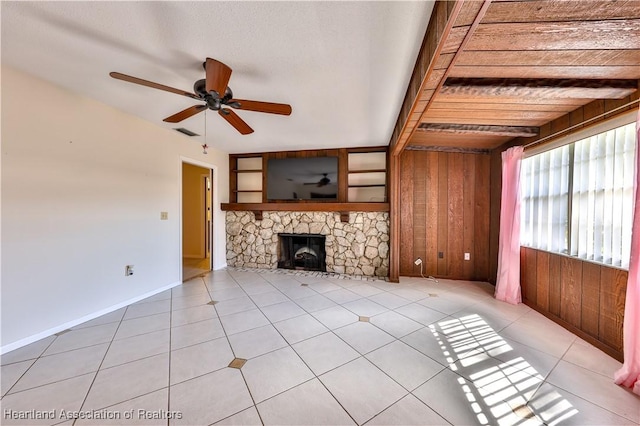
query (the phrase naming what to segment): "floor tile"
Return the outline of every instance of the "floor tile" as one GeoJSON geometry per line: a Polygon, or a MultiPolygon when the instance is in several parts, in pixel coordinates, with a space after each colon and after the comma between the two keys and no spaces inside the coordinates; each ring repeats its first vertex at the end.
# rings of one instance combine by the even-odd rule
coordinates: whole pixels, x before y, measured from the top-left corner
{"type": "Polygon", "coordinates": [[[175,327],[211,319],[218,317],[215,306],[209,305],[202,305],[196,307],[175,311],[171,313],[171,326],[175,327]]]}
{"type": "Polygon", "coordinates": [[[632,423],[628,419],[618,416],[610,411],[582,399],[572,394],[547,383],[545,383],[538,390],[531,400],[529,401],[528,406],[537,416],[547,424],[552,424],[573,425],[577,426],[590,425],[596,426],[603,425],[627,425],[632,423]]]}
{"type": "Polygon", "coordinates": [[[306,314],[306,312],[296,304],[291,301],[287,301],[267,306],[261,308],[261,310],[266,317],[273,323],[296,317],[302,315],[306,314]]]}
{"type": "Polygon", "coordinates": [[[192,345],[204,342],[205,341],[219,338],[225,336],[219,319],[215,318],[208,320],[202,321],[178,327],[173,327],[171,330],[171,349],[173,350],[192,345]]]}
{"type": "Polygon", "coordinates": [[[390,292],[410,301],[415,302],[429,297],[428,292],[425,292],[409,288],[402,288],[394,290],[390,292]]]}
{"type": "Polygon", "coordinates": [[[533,314],[541,316],[537,318],[525,319],[527,315],[500,331],[500,335],[526,345],[535,342],[535,348],[558,358],[562,357],[576,339],[577,337],[565,329],[556,326],[552,321],[545,318],[536,312],[533,314]]]}
{"type": "Polygon", "coordinates": [[[0,396],[4,396],[12,387],[33,364],[37,360],[28,360],[1,366],[0,369],[0,378],[1,382],[0,389],[0,396]]]}
{"type": "Polygon", "coordinates": [[[223,316],[246,311],[249,310],[256,309],[257,307],[253,301],[251,300],[249,296],[243,296],[238,298],[219,302],[215,307],[219,316],[223,316]]]}
{"type": "Polygon", "coordinates": [[[365,354],[393,341],[394,337],[379,329],[369,323],[363,322],[357,322],[338,329],[334,331],[339,337],[355,349],[361,354],[365,354]]]}
{"type": "Polygon", "coordinates": [[[351,291],[364,297],[369,297],[379,293],[383,292],[384,290],[366,283],[367,284],[360,284],[353,286],[349,287],[349,291],[351,291]]]}
{"type": "Polygon", "coordinates": [[[273,324],[286,340],[289,344],[293,344],[328,331],[329,330],[309,314],[300,316],[273,324]]]}
{"type": "Polygon", "coordinates": [[[251,284],[241,285],[241,286],[245,292],[249,295],[254,295],[264,293],[271,292],[276,290],[274,286],[265,282],[260,282],[251,284]]]}
{"type": "Polygon", "coordinates": [[[376,303],[366,299],[357,300],[345,303],[344,302],[342,306],[359,316],[366,316],[371,317],[382,313],[388,311],[388,309],[376,303]]]}
{"type": "Polygon", "coordinates": [[[287,342],[271,324],[257,328],[228,336],[231,345],[236,356],[240,358],[250,359],[281,348],[288,346],[287,342]]]}
{"type": "Polygon", "coordinates": [[[440,426],[448,423],[434,411],[428,407],[414,396],[410,394],[391,406],[366,423],[366,425],[389,426],[405,425],[410,426],[434,425],[440,426]]]}
{"type": "Polygon", "coordinates": [[[322,294],[326,297],[339,304],[342,304],[360,299],[362,296],[345,289],[340,289],[327,292],[322,294]]]}
{"type": "Polygon", "coordinates": [[[79,410],[95,375],[91,373],[84,375],[53,383],[6,396],[2,400],[2,425],[9,425],[17,424],[22,425],[42,425],[59,423],[69,419],[60,416],[63,410],[68,412],[79,410]],[[19,419],[7,414],[7,409],[11,413],[36,411],[41,413],[54,411],[54,420],[40,419],[19,419]]]}
{"type": "Polygon", "coordinates": [[[336,306],[336,303],[322,295],[316,295],[310,297],[294,300],[298,305],[308,312],[311,313],[334,306],[336,306]]]}
{"type": "Polygon", "coordinates": [[[389,311],[384,313],[371,317],[370,322],[398,339],[424,327],[423,325],[395,312],[389,311]]]}
{"type": "Polygon", "coordinates": [[[172,295],[172,294],[171,290],[166,290],[164,291],[156,294],[143,299],[133,304],[134,305],[136,305],[144,303],[154,302],[163,300],[167,300],[171,299],[172,295]]]}
{"type": "Polygon", "coordinates": [[[76,329],[90,327],[98,325],[102,325],[114,322],[120,322],[122,319],[126,310],[126,307],[115,310],[107,314],[101,315],[101,316],[73,327],[73,329],[76,329]]]}
{"type": "Polygon", "coordinates": [[[176,350],[172,351],[171,356],[170,381],[172,385],[199,376],[218,370],[225,367],[234,359],[234,355],[226,338],[220,338],[213,340],[176,350]]]}
{"type": "Polygon", "coordinates": [[[289,299],[294,300],[310,297],[318,294],[317,292],[306,286],[302,286],[298,284],[297,286],[287,290],[283,290],[283,292],[289,299]]]}
{"type": "Polygon", "coordinates": [[[225,333],[230,336],[231,335],[269,324],[269,321],[259,309],[255,309],[248,311],[242,312],[221,317],[220,320],[224,328],[225,333]]]}
{"type": "Polygon", "coordinates": [[[83,406],[83,410],[101,409],[162,388],[168,386],[169,354],[162,354],[99,371],[83,406]]]}
{"type": "Polygon", "coordinates": [[[239,286],[235,287],[220,289],[216,289],[212,290],[210,294],[212,299],[216,301],[224,301],[246,296],[246,292],[239,286]]]}
{"type": "Polygon", "coordinates": [[[338,290],[341,290],[341,287],[333,283],[326,281],[318,281],[320,282],[310,283],[309,285],[313,290],[317,292],[322,294],[338,290]]]}
{"type": "Polygon", "coordinates": [[[413,394],[428,406],[434,410],[448,422],[455,425],[487,424],[491,425],[498,424],[497,420],[491,413],[495,407],[486,402],[478,389],[471,383],[447,368],[433,378],[412,392],[413,394]]]}
{"type": "Polygon", "coordinates": [[[254,400],[258,403],[309,380],[314,377],[313,373],[309,369],[295,352],[290,347],[286,347],[250,360],[245,365],[242,369],[243,374],[254,400]]]}
{"type": "Polygon", "coordinates": [[[622,367],[622,363],[609,356],[595,347],[585,342],[581,343],[576,341],[563,356],[563,360],[603,375],[607,377],[612,377],[616,371],[622,367]]]}
{"type": "Polygon", "coordinates": [[[171,314],[168,312],[164,313],[158,314],[122,321],[119,326],[114,339],[117,340],[134,336],[148,333],[170,328],[171,322],[171,314]]]}
{"type": "Polygon", "coordinates": [[[251,298],[258,307],[263,307],[279,303],[288,301],[290,300],[284,294],[279,291],[273,291],[271,292],[263,293],[250,296],[251,298]]]}
{"type": "Polygon", "coordinates": [[[306,340],[293,345],[292,347],[316,375],[320,375],[328,371],[359,357],[361,355],[334,334],[329,332],[306,340]]]}
{"type": "Polygon", "coordinates": [[[169,391],[167,387],[129,400],[109,407],[105,410],[107,413],[116,414],[118,418],[80,419],[76,421],[75,425],[92,425],[96,426],[119,425],[125,426],[132,425],[151,425],[166,424],[166,420],[160,420],[153,417],[157,413],[167,413],[169,391]]]}
{"type": "Polygon", "coordinates": [[[406,395],[407,391],[383,373],[376,367],[364,358],[360,358],[320,376],[320,379],[333,395],[347,411],[358,424],[364,423],[396,402],[406,395]]]}
{"type": "Polygon", "coordinates": [[[171,305],[172,310],[176,310],[188,308],[207,304],[212,300],[210,295],[207,293],[202,293],[202,294],[180,297],[176,297],[172,298],[171,305]]]}
{"type": "Polygon", "coordinates": [[[182,297],[193,296],[201,294],[208,294],[209,289],[201,282],[198,284],[189,285],[185,284],[172,288],[172,297],[182,297]]]}
{"type": "Polygon", "coordinates": [[[400,340],[444,366],[448,366],[454,363],[458,358],[457,354],[445,346],[444,337],[439,335],[436,331],[428,328],[423,328],[400,339],[400,340]]]}
{"type": "Polygon", "coordinates": [[[368,299],[376,303],[389,309],[396,309],[400,307],[412,303],[410,301],[390,292],[384,292],[368,297],[368,299]]]}
{"type": "Polygon", "coordinates": [[[125,320],[151,315],[167,312],[171,310],[171,299],[166,299],[166,300],[130,305],[127,310],[123,318],[125,320]]]}
{"type": "Polygon", "coordinates": [[[358,316],[352,312],[341,306],[334,306],[329,308],[314,312],[312,315],[314,317],[324,325],[330,329],[335,329],[358,321],[358,316]]]}
{"type": "Polygon", "coordinates": [[[1,365],[5,365],[37,358],[46,350],[57,337],[53,335],[37,341],[1,355],[0,360],[1,365]]]}
{"type": "Polygon", "coordinates": [[[587,401],[604,408],[618,415],[626,418],[636,423],[640,423],[640,398],[632,393],[614,383],[613,379],[561,360],[556,367],[551,373],[547,379],[548,383],[556,387],[572,393],[577,396],[587,401]]]}
{"type": "Polygon", "coordinates": [[[10,391],[13,393],[78,376],[97,371],[107,351],[108,344],[97,345],[52,355],[39,358],[14,386],[10,391]]]}
{"type": "Polygon", "coordinates": [[[228,417],[214,424],[216,425],[227,426],[262,426],[262,422],[255,407],[253,406],[251,407],[231,416],[228,417]]]}
{"type": "Polygon", "coordinates": [[[183,412],[182,418],[169,421],[169,425],[207,425],[216,422],[248,408],[252,406],[253,402],[239,370],[225,368],[181,383],[171,387],[170,402],[170,410],[183,412]]]}
{"type": "Polygon", "coordinates": [[[462,299],[446,294],[444,295],[438,295],[438,297],[429,297],[416,302],[431,309],[450,315],[476,303],[477,301],[462,299]]]}
{"type": "Polygon", "coordinates": [[[322,384],[318,380],[314,379],[256,405],[265,425],[354,425],[355,423],[322,384]]]}
{"type": "Polygon", "coordinates": [[[43,355],[48,355],[81,348],[103,343],[110,342],[113,338],[118,327],[119,323],[109,323],[109,324],[69,331],[57,337],[53,342],[46,350],[43,355]]]}
{"type": "Polygon", "coordinates": [[[406,344],[399,341],[395,341],[367,354],[366,358],[401,385],[410,391],[424,383],[443,369],[444,367],[406,344]]]}
{"type": "Polygon", "coordinates": [[[170,333],[168,329],[119,340],[112,342],[106,355],[103,362],[102,368],[107,368],[148,357],[169,352],[169,347],[170,333]]]}
{"type": "Polygon", "coordinates": [[[424,325],[428,325],[443,319],[448,315],[431,309],[423,305],[416,303],[412,303],[396,308],[394,311],[404,316],[424,325]]]}

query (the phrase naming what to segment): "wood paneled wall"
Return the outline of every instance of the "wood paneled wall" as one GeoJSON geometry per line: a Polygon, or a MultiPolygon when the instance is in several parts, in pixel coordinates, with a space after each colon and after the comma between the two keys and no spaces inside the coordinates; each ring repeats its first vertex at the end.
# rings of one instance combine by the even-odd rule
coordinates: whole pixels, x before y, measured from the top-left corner
{"type": "Polygon", "coordinates": [[[400,276],[420,276],[420,267],[414,264],[414,260],[419,257],[423,260],[423,274],[437,277],[487,281],[489,274],[489,252],[488,248],[489,234],[490,156],[486,154],[405,150],[401,155],[399,164],[400,182],[399,207],[400,213],[400,276]],[[464,261],[464,252],[470,253],[470,260],[464,261]]]}
{"type": "Polygon", "coordinates": [[[521,281],[523,301],[530,306],[601,349],[620,361],[623,359],[623,321],[628,271],[584,261],[580,259],[524,247],[521,247],[521,281]]]}

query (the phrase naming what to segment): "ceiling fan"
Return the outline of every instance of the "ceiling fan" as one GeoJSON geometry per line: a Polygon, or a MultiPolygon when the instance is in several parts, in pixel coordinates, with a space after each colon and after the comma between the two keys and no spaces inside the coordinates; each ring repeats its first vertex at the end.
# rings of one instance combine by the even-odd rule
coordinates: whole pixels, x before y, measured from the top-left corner
{"type": "Polygon", "coordinates": [[[304,183],[304,185],[315,185],[318,187],[322,187],[328,185],[331,181],[329,177],[328,179],[328,173],[322,173],[323,177],[317,182],[304,183]]]}
{"type": "Polygon", "coordinates": [[[112,71],[109,75],[113,78],[189,97],[206,103],[199,105],[194,105],[164,119],[164,122],[177,123],[207,109],[216,111],[230,124],[243,135],[252,133],[253,129],[245,122],[229,107],[237,109],[283,115],[290,115],[292,111],[291,105],[250,100],[234,99],[232,91],[228,84],[232,72],[231,68],[219,61],[207,57],[203,64],[207,78],[195,81],[193,93],[112,71]]]}

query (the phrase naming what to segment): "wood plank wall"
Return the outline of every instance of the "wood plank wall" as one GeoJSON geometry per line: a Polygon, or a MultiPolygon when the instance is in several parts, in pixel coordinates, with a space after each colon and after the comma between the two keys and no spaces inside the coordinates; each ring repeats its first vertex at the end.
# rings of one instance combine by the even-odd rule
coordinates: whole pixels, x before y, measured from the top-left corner
{"type": "Polygon", "coordinates": [[[523,302],[604,351],[618,360],[623,361],[623,320],[628,272],[623,270],[580,260],[580,259],[524,247],[521,247],[521,281],[523,302]]]}
{"type": "Polygon", "coordinates": [[[490,156],[486,154],[405,150],[400,157],[400,276],[420,276],[420,267],[414,264],[414,260],[419,257],[423,260],[423,275],[447,278],[487,281],[489,274],[489,261],[488,240],[489,234],[490,156]],[[471,260],[464,261],[464,252],[470,253],[471,260]],[[437,256],[440,251],[443,257],[437,256]]]}

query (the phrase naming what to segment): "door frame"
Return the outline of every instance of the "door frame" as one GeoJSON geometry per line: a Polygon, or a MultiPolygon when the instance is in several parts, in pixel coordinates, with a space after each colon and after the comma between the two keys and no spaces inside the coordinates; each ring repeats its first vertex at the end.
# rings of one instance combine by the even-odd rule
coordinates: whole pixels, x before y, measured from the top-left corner
{"type": "Polygon", "coordinates": [[[179,156],[177,167],[178,167],[178,189],[179,193],[178,202],[178,212],[179,222],[178,226],[179,238],[179,279],[182,283],[183,275],[183,225],[182,206],[183,202],[182,185],[182,164],[185,163],[210,170],[211,188],[212,193],[211,196],[211,225],[208,231],[209,240],[211,243],[211,250],[209,258],[209,264],[210,270],[214,270],[214,259],[219,250],[227,249],[218,247],[215,243],[214,234],[214,230],[216,223],[216,210],[215,206],[219,205],[218,198],[217,182],[218,174],[218,166],[188,157],[183,156],[179,156]]]}

